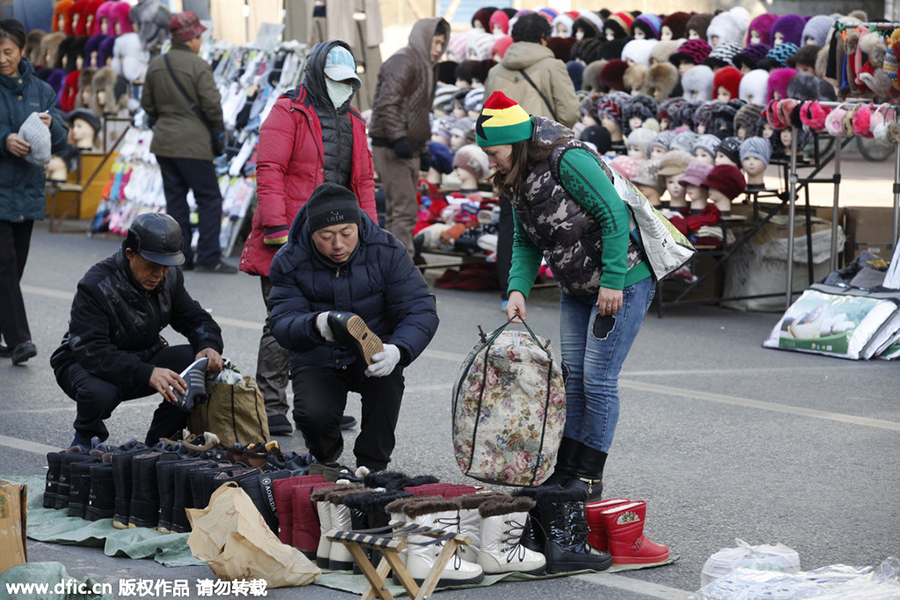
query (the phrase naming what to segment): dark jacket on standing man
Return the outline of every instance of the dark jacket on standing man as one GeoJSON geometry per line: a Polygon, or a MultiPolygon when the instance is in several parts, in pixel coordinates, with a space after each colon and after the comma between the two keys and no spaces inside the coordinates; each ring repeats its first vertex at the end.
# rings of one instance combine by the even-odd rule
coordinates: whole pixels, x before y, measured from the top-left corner
{"type": "Polygon", "coordinates": [[[401,352],[400,367],[406,367],[422,353],[436,332],[439,323],[435,298],[404,246],[361,211],[358,245],[346,263],[335,264],[318,251],[307,228],[307,215],[305,206],[298,213],[291,228],[288,242],[278,252],[272,263],[270,274],[274,287],[269,297],[272,308],[269,321],[273,335],[280,344],[291,351],[291,372],[320,368],[342,369],[356,360],[356,355],[339,344],[325,341],[318,332],[315,323],[318,313],[335,310],[356,313],[384,342],[396,345],[401,352]]]}
{"type": "Polygon", "coordinates": [[[75,362],[94,376],[115,384],[148,384],[154,365],[147,362],[166,345],[159,333],[169,325],[186,337],[196,353],[208,347],[221,354],[223,343],[220,327],[213,319],[185,290],[182,269],[171,267],[161,283],[153,290],[144,289],[133,276],[123,247],[118,253],[94,265],[79,282],[71,311],[68,331],[51,358],[51,366],[58,378],[75,362]]]}
{"type": "Polygon", "coordinates": [[[193,110],[176,85],[166,66],[165,56],[169,56],[169,61],[176,78],[192,100],[200,109],[212,127],[219,127],[224,124],[220,96],[210,66],[186,45],[174,42],[168,54],[158,56],[151,61],[146,75],[142,93],[141,104],[149,117],[156,121],[150,151],[162,157],[207,160],[214,160],[210,131],[193,110]]]}
{"type": "Polygon", "coordinates": [[[395,53],[383,63],[379,72],[368,133],[373,139],[373,145],[390,146],[405,137],[415,152],[423,152],[431,135],[429,116],[431,112],[437,80],[437,67],[430,57],[432,41],[439,28],[448,38],[450,30],[448,23],[439,17],[421,19],[415,23],[409,37],[409,44],[395,53]]]}

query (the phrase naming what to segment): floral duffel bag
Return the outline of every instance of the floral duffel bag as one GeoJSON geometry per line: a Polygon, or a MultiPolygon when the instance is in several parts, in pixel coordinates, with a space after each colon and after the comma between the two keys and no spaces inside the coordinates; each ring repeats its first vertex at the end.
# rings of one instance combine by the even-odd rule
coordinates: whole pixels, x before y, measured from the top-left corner
{"type": "Polygon", "coordinates": [[[508,328],[509,322],[488,335],[480,331],[481,338],[468,354],[461,367],[453,389],[452,404],[452,433],[456,460],[463,474],[487,483],[521,486],[539,485],[550,475],[562,436],[566,416],[564,382],[560,365],[554,361],[550,341],[538,336],[525,324],[526,332],[508,328]]]}

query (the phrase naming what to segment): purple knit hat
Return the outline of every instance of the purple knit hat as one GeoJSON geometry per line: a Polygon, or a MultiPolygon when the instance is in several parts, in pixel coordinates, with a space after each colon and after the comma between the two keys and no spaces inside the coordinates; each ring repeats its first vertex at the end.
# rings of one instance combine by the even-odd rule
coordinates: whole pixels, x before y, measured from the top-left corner
{"type": "Polygon", "coordinates": [[[695,65],[699,65],[708,57],[712,50],[710,44],[706,41],[702,39],[686,40],[678,49],[675,53],[671,55],[669,60],[677,67],[682,61],[690,61],[695,65]]]}
{"type": "Polygon", "coordinates": [[[713,165],[698,161],[692,161],[687,167],[683,176],[679,181],[680,184],[685,185],[691,185],[702,186],[706,180],[708,175],[713,170],[713,165]]]}
{"type": "Polygon", "coordinates": [[[756,69],[759,61],[765,58],[771,47],[766,44],[750,44],[732,58],[733,65],[739,69],[744,65],[748,66],[750,70],[756,69]]]}
{"type": "Polygon", "coordinates": [[[650,33],[652,35],[647,35],[647,39],[659,39],[662,24],[662,20],[658,15],[650,13],[643,13],[638,16],[632,26],[632,34],[634,31],[635,27],[642,27],[646,33],[650,33]]]}
{"type": "Polygon", "coordinates": [[[760,44],[771,45],[772,41],[771,36],[771,29],[774,23],[778,20],[779,16],[769,13],[765,13],[753,19],[749,26],[746,41],[747,46],[751,45],[751,32],[756,31],[760,34],[760,44]]]}
{"type": "Polygon", "coordinates": [[[806,23],[805,19],[798,15],[785,15],[778,18],[773,25],[771,29],[771,44],[776,45],[776,38],[779,33],[783,36],[782,43],[792,43],[799,47],[801,44],[802,33],[806,23]]]}

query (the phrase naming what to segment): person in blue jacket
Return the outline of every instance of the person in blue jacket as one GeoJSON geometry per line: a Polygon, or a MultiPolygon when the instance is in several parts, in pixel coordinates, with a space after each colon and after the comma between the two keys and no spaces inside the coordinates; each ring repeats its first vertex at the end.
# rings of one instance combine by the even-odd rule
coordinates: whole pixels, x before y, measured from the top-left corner
{"type": "Polygon", "coordinates": [[[0,329],[5,345],[0,345],[0,356],[10,357],[16,366],[37,355],[37,350],[32,341],[20,285],[28,254],[34,220],[43,220],[45,213],[45,172],[43,166],[27,160],[32,151],[32,145],[19,135],[20,128],[32,113],[38,113],[41,125],[49,127],[52,153],[65,149],[68,130],[56,109],[57,96],[49,85],[35,76],[32,64],[23,55],[26,39],[24,26],[15,19],[0,20],[0,183],[0,291],[0,329]]]}
{"type": "Polygon", "coordinates": [[[404,388],[403,370],[422,353],[434,335],[439,324],[434,297],[406,249],[394,236],[380,228],[359,206],[359,201],[348,188],[327,182],[317,187],[293,221],[286,244],[278,251],[271,265],[270,328],[276,340],[289,350],[294,397],[293,417],[313,457],[321,463],[338,461],[344,447],[339,423],[346,404],[348,390],[360,393],[362,405],[361,429],[353,448],[357,464],[373,471],[386,469],[395,445],[395,432],[404,388]],[[357,318],[384,342],[383,350],[366,361],[347,334],[347,324],[357,318]]]}

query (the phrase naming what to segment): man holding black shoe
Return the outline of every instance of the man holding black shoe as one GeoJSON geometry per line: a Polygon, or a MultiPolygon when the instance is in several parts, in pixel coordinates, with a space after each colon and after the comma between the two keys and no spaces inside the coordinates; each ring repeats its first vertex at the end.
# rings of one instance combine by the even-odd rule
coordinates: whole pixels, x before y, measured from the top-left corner
{"type": "Polygon", "coordinates": [[[361,393],[362,409],[361,429],[354,446],[357,465],[374,471],[386,469],[396,442],[394,435],[404,388],[403,370],[423,352],[437,330],[438,320],[435,298],[403,245],[360,210],[357,198],[347,188],[327,182],[316,189],[294,219],[285,245],[278,251],[271,265],[270,327],[277,341],[289,350],[294,394],[293,416],[313,457],[322,464],[339,460],[344,446],[339,426],[349,391],[361,393]]]}

